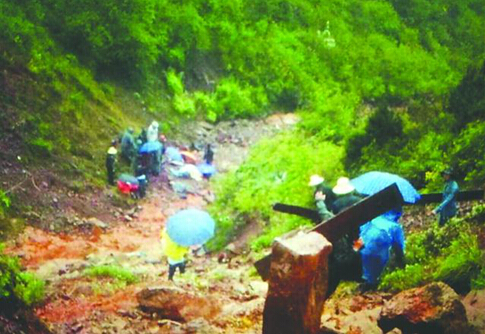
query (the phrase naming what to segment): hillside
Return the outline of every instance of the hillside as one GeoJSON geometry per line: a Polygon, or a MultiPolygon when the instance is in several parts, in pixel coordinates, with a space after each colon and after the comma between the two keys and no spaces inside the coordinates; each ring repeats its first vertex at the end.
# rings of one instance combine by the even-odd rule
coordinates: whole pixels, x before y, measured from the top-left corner
{"type": "MultiPolygon", "coordinates": [[[[79,221],[95,217],[109,224],[119,224],[124,214],[138,205],[106,184],[105,156],[110,142],[131,126],[138,133],[155,119],[171,144],[187,147],[219,141],[248,145],[248,151],[211,184],[216,198],[207,208],[217,221],[217,233],[207,246],[214,251],[221,250],[247,228],[257,226],[257,236],[248,241],[255,254],[266,250],[276,236],[309,223],[300,218],[273,214],[271,206],[275,201],[310,207],[314,202],[307,184],[311,174],[321,174],[332,185],[342,174],[351,178],[369,170],[380,170],[405,176],[420,192],[441,191],[443,184],[440,174],[446,167],[453,167],[461,190],[483,188],[485,181],[484,143],[485,129],[485,1],[479,0],[448,1],[402,0],[350,1],[286,0],[141,0],[117,1],[18,0],[0,2],[0,240],[11,240],[29,226],[60,236],[76,231],[79,221]],[[241,119],[247,120],[249,137],[251,126],[280,111],[290,113],[300,122],[291,130],[273,133],[260,141],[240,141],[235,130],[241,119]],[[208,129],[222,125],[223,132],[207,136],[208,129]]],[[[427,247],[425,235],[439,236],[443,250],[460,250],[469,231],[441,231],[429,223],[416,227],[417,236],[411,238],[415,255],[411,272],[399,272],[387,280],[391,290],[403,274],[413,275],[412,285],[435,279],[430,270],[456,260],[444,256],[431,264],[418,255],[427,247]],[[453,240],[443,241],[449,235],[453,240]]],[[[466,278],[480,280],[483,264],[478,260],[483,244],[478,239],[472,259],[463,255],[473,269],[466,278]]],[[[130,172],[130,166],[121,164],[118,172],[130,172]]],[[[479,211],[476,219],[479,226],[484,221],[479,211]]]]}

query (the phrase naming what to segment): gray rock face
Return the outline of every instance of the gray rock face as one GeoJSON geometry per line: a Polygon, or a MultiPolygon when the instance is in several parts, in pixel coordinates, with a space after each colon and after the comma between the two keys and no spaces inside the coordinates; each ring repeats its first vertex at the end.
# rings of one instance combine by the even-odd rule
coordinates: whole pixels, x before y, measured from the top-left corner
{"type": "Polygon", "coordinates": [[[458,295],[447,285],[441,282],[429,284],[423,287],[404,291],[396,295],[384,305],[378,323],[380,327],[385,333],[395,328],[400,329],[404,334],[409,333],[427,334],[431,333],[436,334],[442,334],[471,333],[471,327],[468,322],[464,306],[460,300],[458,295]]]}

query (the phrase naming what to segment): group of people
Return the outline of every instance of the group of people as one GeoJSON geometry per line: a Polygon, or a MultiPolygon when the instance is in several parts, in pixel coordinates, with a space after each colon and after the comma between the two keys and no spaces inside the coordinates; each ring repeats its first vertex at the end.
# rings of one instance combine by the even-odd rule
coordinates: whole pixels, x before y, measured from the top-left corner
{"type": "MultiPolygon", "coordinates": [[[[377,288],[379,278],[393,253],[396,261],[396,265],[402,268],[405,264],[404,252],[405,248],[404,232],[399,220],[402,215],[402,208],[398,207],[351,231],[333,244],[333,250],[329,258],[329,274],[327,295],[332,294],[341,280],[359,281],[361,292],[377,288]]],[[[314,193],[315,203],[322,221],[329,219],[343,210],[359,202],[362,198],[356,191],[349,179],[345,177],[339,178],[336,184],[332,189],[320,175],[311,175],[309,186],[314,187],[314,193]]],[[[439,225],[443,226],[448,219],[456,215],[456,195],[459,189],[457,183],[453,179],[453,171],[449,168],[441,173],[446,183],[444,187],[442,202],[432,212],[439,215],[439,225]]]]}
{"type": "Polygon", "coordinates": [[[119,143],[121,147],[121,154],[122,160],[130,166],[137,181],[135,197],[144,197],[147,183],[150,175],[159,175],[161,170],[162,158],[164,151],[164,146],[166,139],[163,134],[159,136],[159,125],[157,121],[153,121],[146,129],[142,129],[140,134],[135,139],[134,134],[134,129],[130,127],[123,134],[120,138],[112,141],[106,156],[106,164],[108,183],[111,185],[115,185],[117,158],[118,151],[117,147],[119,143]]]}

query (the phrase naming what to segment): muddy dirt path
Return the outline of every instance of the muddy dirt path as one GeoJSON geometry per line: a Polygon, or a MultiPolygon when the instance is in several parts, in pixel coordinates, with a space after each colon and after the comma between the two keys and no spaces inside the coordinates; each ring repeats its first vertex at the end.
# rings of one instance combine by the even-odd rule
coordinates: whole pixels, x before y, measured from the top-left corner
{"type": "MultiPolygon", "coordinates": [[[[95,218],[86,219],[70,234],[56,233],[30,227],[8,248],[10,253],[20,256],[24,266],[47,281],[47,297],[45,302],[36,309],[37,315],[46,322],[54,333],[211,333],[256,333],[261,331],[261,316],[267,285],[256,276],[250,276],[253,259],[243,256],[235,257],[230,264],[218,263],[216,255],[192,256],[185,275],[176,275],[174,283],[167,281],[168,266],[161,256],[160,233],[168,216],[183,208],[192,207],[204,209],[211,195],[211,185],[209,181],[189,181],[195,192],[182,200],[170,187],[167,170],[151,182],[148,195],[126,214],[121,214],[120,221],[109,225],[95,218]],[[218,312],[205,320],[197,319],[185,324],[163,320],[139,310],[136,294],[147,287],[175,287],[218,301],[218,312]],[[89,277],[84,269],[106,265],[126,268],[136,275],[137,281],[131,285],[109,277],[89,277]]],[[[263,137],[292,126],[296,121],[293,115],[275,115],[265,120],[253,122],[223,123],[215,127],[205,124],[194,124],[187,127],[189,135],[185,136],[185,142],[215,142],[215,164],[221,173],[237,166],[245,159],[252,144],[263,137]]]]}

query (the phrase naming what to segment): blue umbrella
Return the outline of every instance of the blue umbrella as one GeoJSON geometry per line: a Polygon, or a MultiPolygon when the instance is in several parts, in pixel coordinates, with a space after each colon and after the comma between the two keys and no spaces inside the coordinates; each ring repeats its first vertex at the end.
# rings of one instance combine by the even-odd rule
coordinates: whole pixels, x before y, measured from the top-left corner
{"type": "Polygon", "coordinates": [[[149,141],[151,142],[147,142],[140,147],[139,152],[140,153],[150,153],[161,150],[163,147],[163,145],[158,141],[149,141]]]}
{"type": "Polygon", "coordinates": [[[413,187],[409,181],[395,174],[377,171],[370,171],[372,172],[365,173],[351,180],[351,184],[355,187],[358,192],[365,195],[372,195],[393,184],[396,183],[398,188],[402,195],[405,202],[410,203],[416,203],[421,197],[417,190],[413,187]]]}
{"type": "Polygon", "coordinates": [[[186,209],[178,212],[169,218],[166,227],[169,237],[176,243],[182,246],[186,246],[199,245],[204,243],[214,235],[215,222],[207,212],[196,209],[186,209]]]}

